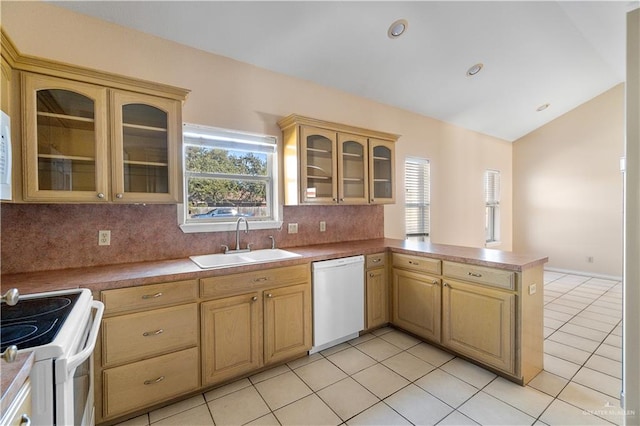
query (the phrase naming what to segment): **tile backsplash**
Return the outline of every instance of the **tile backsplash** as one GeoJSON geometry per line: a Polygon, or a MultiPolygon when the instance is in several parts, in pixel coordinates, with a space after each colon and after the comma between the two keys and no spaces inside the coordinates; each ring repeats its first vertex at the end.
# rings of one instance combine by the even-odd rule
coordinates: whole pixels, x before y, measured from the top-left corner
{"type": "MultiPolygon", "coordinates": [[[[175,205],[133,205],[41,204],[4,204],[0,206],[1,218],[1,270],[3,274],[158,260],[183,258],[193,255],[221,252],[221,244],[235,246],[235,232],[225,232],[184,234],[177,225],[177,209],[175,205]],[[111,244],[107,246],[98,246],[98,230],[111,230],[111,244]]],[[[280,248],[384,237],[384,206],[285,206],[284,211],[284,224],[281,230],[255,230],[241,236],[242,245],[251,242],[253,248],[269,248],[271,243],[268,236],[273,235],[280,248]],[[298,234],[287,234],[287,223],[298,223],[298,234]],[[326,232],[319,232],[319,221],[326,221],[326,232]]]]}

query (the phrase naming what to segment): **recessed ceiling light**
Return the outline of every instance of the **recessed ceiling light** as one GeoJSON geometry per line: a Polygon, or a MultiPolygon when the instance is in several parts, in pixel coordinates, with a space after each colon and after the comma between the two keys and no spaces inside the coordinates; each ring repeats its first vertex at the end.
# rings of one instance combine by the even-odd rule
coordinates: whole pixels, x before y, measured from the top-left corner
{"type": "Polygon", "coordinates": [[[474,76],[479,73],[482,69],[483,68],[483,64],[481,63],[477,63],[469,68],[466,73],[467,76],[474,76]]]}
{"type": "Polygon", "coordinates": [[[550,105],[550,103],[546,103],[541,105],[535,110],[538,112],[540,112],[546,110],[550,105]]]}
{"type": "Polygon", "coordinates": [[[408,26],[408,22],[404,19],[400,19],[391,24],[388,30],[388,36],[389,38],[394,39],[399,37],[407,30],[408,26]]]}

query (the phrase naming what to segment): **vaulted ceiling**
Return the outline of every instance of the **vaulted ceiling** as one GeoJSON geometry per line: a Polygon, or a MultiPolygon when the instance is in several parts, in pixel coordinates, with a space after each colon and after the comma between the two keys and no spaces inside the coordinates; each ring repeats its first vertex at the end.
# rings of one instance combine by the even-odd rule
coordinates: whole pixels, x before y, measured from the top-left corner
{"type": "Polygon", "coordinates": [[[337,89],[507,140],[513,141],[625,80],[625,14],[638,6],[638,1],[494,1],[373,1],[285,1],[281,2],[261,1],[74,1],[53,3],[62,7],[230,58],[337,89]],[[404,34],[396,39],[388,36],[389,26],[398,19],[405,19],[408,25],[404,34]],[[477,62],[484,66],[474,77],[467,76],[467,70],[477,62]],[[536,111],[543,104],[550,104],[544,111],[536,111]]]}

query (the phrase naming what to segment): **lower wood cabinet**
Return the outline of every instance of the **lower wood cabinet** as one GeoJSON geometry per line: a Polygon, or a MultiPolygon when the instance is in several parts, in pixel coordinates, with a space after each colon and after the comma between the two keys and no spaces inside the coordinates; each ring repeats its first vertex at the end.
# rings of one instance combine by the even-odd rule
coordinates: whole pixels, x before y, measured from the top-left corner
{"type": "Polygon", "coordinates": [[[218,280],[212,278],[202,279],[202,291],[204,295],[219,296],[219,298],[201,303],[201,328],[202,374],[203,386],[216,384],[268,365],[303,355],[312,347],[312,315],[310,270],[309,265],[297,265],[297,266],[264,270],[259,273],[253,272],[225,276],[218,280]],[[255,290],[237,295],[227,295],[233,290],[227,283],[234,282],[249,282],[255,290]],[[279,286],[273,286],[280,282],[291,283],[293,280],[299,283],[279,286]]]}
{"type": "Polygon", "coordinates": [[[442,305],[442,344],[462,354],[511,374],[515,374],[515,332],[516,328],[515,319],[516,295],[510,292],[503,291],[466,283],[446,278],[443,284],[442,305]]]}
{"type": "Polygon", "coordinates": [[[311,288],[307,283],[298,285],[279,288],[264,291],[264,360],[265,364],[278,362],[308,351],[312,345],[312,333],[311,288]]]}
{"type": "Polygon", "coordinates": [[[417,335],[435,342],[440,342],[441,322],[441,297],[440,278],[394,268],[393,273],[393,323],[402,328],[417,335]]]}
{"type": "Polygon", "coordinates": [[[387,282],[387,270],[385,266],[386,255],[384,252],[366,256],[365,297],[365,310],[366,314],[365,323],[365,329],[369,330],[389,323],[389,290],[387,282]]]}
{"type": "Polygon", "coordinates": [[[261,304],[259,300],[259,293],[254,292],[243,295],[205,302],[201,304],[203,384],[216,383],[258,368],[262,365],[262,351],[261,304]]]}
{"type": "Polygon", "coordinates": [[[106,417],[134,410],[184,394],[199,388],[198,362],[199,358],[198,348],[192,348],[106,370],[103,374],[104,404],[103,409],[106,417]]]}

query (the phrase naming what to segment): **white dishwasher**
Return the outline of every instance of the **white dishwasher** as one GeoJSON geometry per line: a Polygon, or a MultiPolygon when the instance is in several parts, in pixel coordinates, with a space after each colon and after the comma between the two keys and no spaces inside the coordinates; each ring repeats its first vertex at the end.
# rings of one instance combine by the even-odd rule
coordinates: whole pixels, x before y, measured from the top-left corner
{"type": "Polygon", "coordinates": [[[313,346],[309,353],[314,353],[359,336],[359,331],[364,330],[364,256],[357,256],[316,262],[312,262],[313,280],[313,346]]]}

